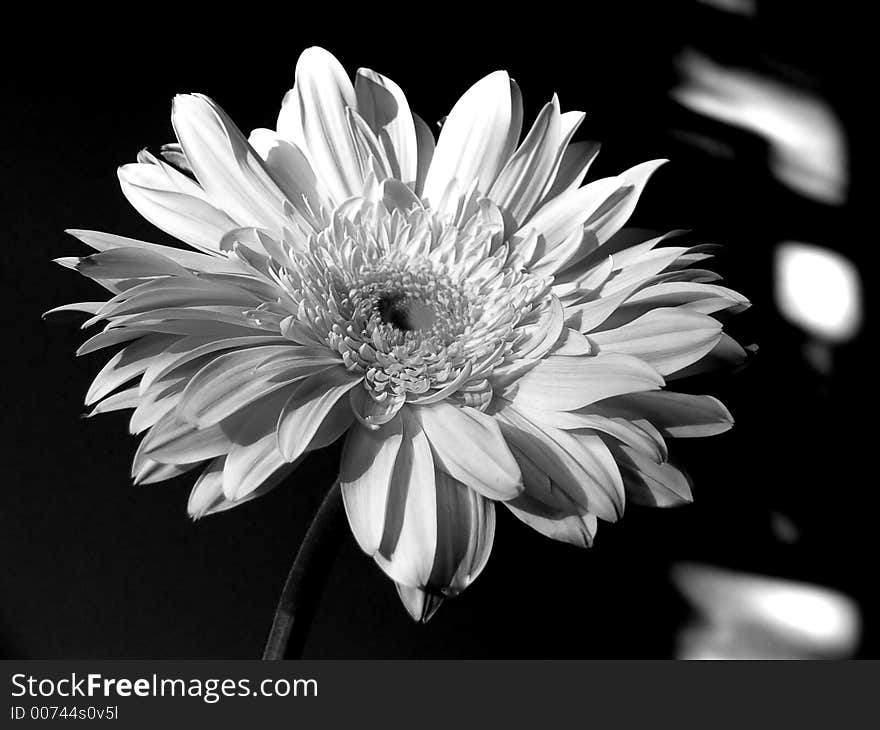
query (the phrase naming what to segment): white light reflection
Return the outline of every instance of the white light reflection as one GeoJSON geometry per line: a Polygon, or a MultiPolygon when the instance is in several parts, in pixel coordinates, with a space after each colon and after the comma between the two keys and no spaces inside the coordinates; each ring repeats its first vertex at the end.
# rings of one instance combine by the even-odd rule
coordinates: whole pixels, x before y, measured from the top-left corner
{"type": "Polygon", "coordinates": [[[856,652],[860,634],[860,620],[858,608],[850,598],[824,587],[757,575],[738,573],[715,567],[695,564],[682,564],[673,569],[673,581],[698,612],[700,620],[681,633],[678,657],[684,659],[783,659],[844,658],[856,652]]]}
{"type": "Polygon", "coordinates": [[[672,95],[685,107],[724,123],[745,129],[763,137],[770,146],[771,154],[770,164],[774,174],[780,182],[800,194],[826,203],[838,205],[844,202],[847,192],[848,178],[846,141],[841,123],[829,105],[814,95],[773,79],[748,71],[723,67],[693,49],[682,54],[679,63],[685,78],[681,86],[672,91],[672,95]]]}
{"type": "Polygon", "coordinates": [[[817,337],[837,343],[851,339],[860,328],[862,319],[862,297],[860,277],[854,265],[843,256],[823,247],[799,242],[785,242],[778,245],[775,254],[775,299],[780,312],[790,321],[817,337]]]}

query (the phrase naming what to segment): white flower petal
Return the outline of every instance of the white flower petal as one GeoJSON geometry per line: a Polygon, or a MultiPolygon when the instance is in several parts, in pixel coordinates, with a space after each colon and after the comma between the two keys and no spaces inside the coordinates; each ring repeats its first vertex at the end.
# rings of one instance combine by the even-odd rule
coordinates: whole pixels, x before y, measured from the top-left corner
{"type": "Polygon", "coordinates": [[[391,164],[391,174],[400,181],[415,188],[418,172],[418,146],[415,123],[404,93],[395,82],[371,70],[362,67],[357,73],[355,81],[355,89],[358,111],[380,141],[391,164]]]}
{"type": "Polygon", "coordinates": [[[454,106],[442,128],[424,186],[423,195],[436,210],[450,183],[455,180],[463,190],[476,180],[478,190],[485,192],[489,190],[512,151],[510,136],[515,113],[511,93],[511,81],[505,72],[497,71],[473,85],[454,106]]]}
{"type": "Polygon", "coordinates": [[[291,142],[283,138],[276,132],[266,129],[254,129],[249,137],[249,143],[263,160],[273,179],[293,206],[308,217],[320,210],[321,205],[328,203],[328,196],[321,183],[317,178],[306,156],[301,149],[291,142]]]}
{"type": "Polygon", "coordinates": [[[141,338],[119,351],[102,369],[94,379],[86,395],[85,404],[91,405],[110,393],[118,387],[143,373],[156,358],[160,357],[166,348],[173,342],[173,338],[161,335],[151,335],[141,338]]]}
{"type": "Polygon", "coordinates": [[[387,504],[397,457],[403,437],[401,419],[395,419],[379,430],[372,430],[365,427],[355,427],[350,430],[346,439],[340,463],[340,483],[346,511],[352,531],[362,550],[371,556],[379,549],[384,529],[387,504]]]}
{"type": "Polygon", "coordinates": [[[623,477],[627,497],[632,504],[661,507],[670,507],[692,502],[693,498],[688,478],[678,469],[669,463],[659,464],[630,448],[622,445],[613,445],[612,449],[623,477]]]}
{"type": "Polygon", "coordinates": [[[159,254],[177,263],[187,269],[208,273],[239,273],[240,269],[235,262],[219,257],[216,251],[212,250],[209,255],[188,250],[146,242],[97,231],[74,229],[68,229],[64,231],[73,236],[99,252],[122,248],[139,248],[159,254]]]}
{"type": "Polygon", "coordinates": [[[346,112],[347,108],[358,109],[355,91],[344,69],[333,55],[316,46],[304,51],[297,62],[295,83],[292,100],[285,99],[285,106],[291,103],[298,105],[296,113],[289,118],[290,131],[283,129],[279,118],[279,132],[286,134],[295,133],[291,140],[299,145],[302,140],[302,148],[308,157],[313,168],[337,203],[361,192],[364,180],[355,141],[351,135],[346,112]]]}
{"type": "Polygon", "coordinates": [[[162,230],[202,251],[210,253],[219,251],[219,244],[224,232],[240,225],[227,214],[200,198],[169,189],[149,187],[138,183],[136,169],[141,165],[125,165],[117,170],[122,192],[135,209],[146,219],[162,230]]]}
{"type": "Polygon", "coordinates": [[[526,227],[534,230],[544,238],[545,252],[549,252],[564,241],[574,230],[582,227],[599,208],[619,187],[618,178],[604,178],[592,182],[581,188],[563,193],[559,197],[548,200],[526,223],[526,227]]]}
{"type": "Polygon", "coordinates": [[[623,513],[624,503],[623,483],[616,465],[607,447],[598,436],[584,435],[574,435],[556,428],[536,423],[514,408],[506,408],[497,415],[504,437],[555,485],[559,488],[572,503],[608,521],[614,521],[623,513]]]}
{"type": "Polygon", "coordinates": [[[494,418],[475,409],[466,407],[457,407],[447,402],[413,407],[411,412],[421,425],[430,443],[435,463],[439,469],[490,499],[501,500],[511,499],[522,491],[521,474],[494,418]]]}
{"type": "Polygon", "coordinates": [[[618,417],[632,420],[647,419],[665,435],[670,437],[687,438],[717,435],[730,429],[733,424],[733,417],[725,406],[716,398],[706,395],[693,395],[664,391],[644,393],[633,393],[619,396],[595,405],[596,410],[611,417],[618,417]]]}
{"type": "MultiPolygon", "coordinates": [[[[280,414],[277,429],[278,447],[287,461],[293,461],[304,452],[323,423],[339,400],[361,382],[362,378],[351,373],[340,365],[317,371],[303,379],[297,384],[280,414]]],[[[353,421],[353,416],[346,402],[345,407],[353,421]]]]}
{"type": "Polygon", "coordinates": [[[560,118],[558,102],[555,98],[542,109],[524,141],[507,163],[488,192],[488,196],[507,212],[514,222],[522,223],[528,215],[544,191],[547,181],[555,171],[560,133],[560,118]]]}
{"type": "Polygon", "coordinates": [[[270,392],[287,386],[299,379],[338,365],[339,361],[324,353],[315,352],[310,348],[301,348],[289,345],[276,346],[272,345],[231,352],[218,356],[200,370],[190,381],[183,393],[177,412],[180,419],[199,427],[206,427],[218,422],[254,400],[270,392]],[[273,356],[280,356],[276,360],[268,362],[273,356]],[[266,367],[259,368],[266,361],[266,367]]]}
{"type": "Polygon", "coordinates": [[[412,587],[428,586],[437,544],[437,506],[434,465],[428,440],[417,420],[405,408],[400,411],[403,437],[398,452],[389,492],[384,532],[379,550],[374,556],[377,563],[396,582],[412,587]]]}
{"type": "Polygon", "coordinates": [[[746,350],[736,340],[726,333],[723,333],[713,349],[702,358],[694,363],[670,375],[670,379],[677,379],[720,370],[728,370],[740,367],[748,360],[749,356],[755,349],[746,350]]]}
{"type": "Polygon", "coordinates": [[[252,443],[234,446],[227,455],[223,470],[222,481],[223,495],[229,500],[238,501],[252,493],[273,477],[277,477],[279,472],[288,473],[290,464],[277,449],[277,440],[274,431],[270,432],[252,443]]]}
{"type": "Polygon", "coordinates": [[[697,361],[714,348],[721,336],[721,323],[711,317],[686,310],[670,308],[658,308],[647,313],[630,323],[618,328],[589,334],[589,340],[603,352],[611,352],[634,356],[646,362],[662,375],[671,374],[697,361]]]}
{"type": "Polygon", "coordinates": [[[665,460],[667,455],[666,445],[661,434],[642,416],[633,417],[633,422],[622,417],[611,417],[588,411],[599,410],[598,405],[577,411],[544,411],[517,405],[517,410],[539,426],[548,426],[570,431],[577,431],[585,429],[609,435],[659,462],[665,460]]]}
{"type": "Polygon", "coordinates": [[[392,420],[406,401],[405,395],[397,395],[387,392],[373,395],[364,388],[355,388],[349,392],[350,404],[355,416],[361,424],[368,428],[375,430],[392,420]]]}
{"type": "Polygon", "coordinates": [[[414,191],[418,196],[422,197],[425,182],[433,157],[435,150],[435,141],[434,136],[429,126],[417,115],[413,113],[413,119],[416,133],[417,153],[417,176],[414,191]]]}
{"type": "Polygon", "coordinates": [[[607,200],[599,210],[587,221],[587,225],[596,235],[600,243],[604,243],[624,225],[632,214],[647,182],[656,170],[668,160],[654,160],[637,165],[618,176],[619,190],[607,200]]]}
{"type": "Polygon", "coordinates": [[[282,231],[287,222],[283,214],[283,203],[286,197],[244,136],[219,107],[206,97],[199,95],[179,95],[173,100],[172,121],[176,134],[196,177],[212,203],[226,212],[242,226],[257,226],[282,231]]]}
{"type": "Polygon", "coordinates": [[[563,152],[559,166],[552,184],[544,196],[542,202],[548,201],[580,186],[599,153],[601,146],[597,141],[582,141],[569,144],[563,152]]]}
{"type": "Polygon", "coordinates": [[[519,499],[504,504],[516,517],[533,529],[546,536],[556,540],[584,548],[592,546],[598,526],[597,516],[591,513],[556,516],[546,516],[540,506],[536,506],[524,499],[521,503],[519,499]]]}
{"type": "Polygon", "coordinates": [[[596,356],[580,357],[551,356],[543,360],[514,384],[513,402],[545,410],[574,410],[613,395],[657,389],[664,384],[663,378],[651,367],[639,359],[627,355],[611,354],[601,354],[596,356]]]}
{"type": "Polygon", "coordinates": [[[426,591],[420,588],[395,583],[401,601],[413,620],[422,623],[427,623],[443,603],[444,598],[436,593],[426,591]]]}
{"type": "Polygon", "coordinates": [[[488,560],[493,546],[495,530],[495,511],[493,503],[458,481],[438,470],[435,483],[437,503],[437,546],[429,586],[448,597],[453,596],[467,588],[480,575],[488,560]]]}

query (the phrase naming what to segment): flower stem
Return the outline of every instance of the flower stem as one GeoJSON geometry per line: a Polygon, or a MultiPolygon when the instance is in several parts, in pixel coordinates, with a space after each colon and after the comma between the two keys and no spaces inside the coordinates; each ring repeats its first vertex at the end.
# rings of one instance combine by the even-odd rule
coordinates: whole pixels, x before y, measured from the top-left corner
{"type": "Polygon", "coordinates": [[[287,658],[300,658],[327,578],[346,530],[346,522],[340,486],[337,482],[325,496],[305,536],[292,565],[280,597],[269,636],[263,654],[263,660],[279,660],[287,658]]]}

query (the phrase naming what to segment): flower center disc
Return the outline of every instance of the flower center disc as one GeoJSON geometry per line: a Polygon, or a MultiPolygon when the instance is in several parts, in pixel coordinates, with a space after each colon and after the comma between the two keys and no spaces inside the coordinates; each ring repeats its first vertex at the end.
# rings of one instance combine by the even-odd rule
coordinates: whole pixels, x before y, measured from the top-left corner
{"type": "Polygon", "coordinates": [[[378,301],[376,306],[383,322],[403,331],[429,330],[434,324],[436,319],[436,313],[430,305],[420,299],[407,297],[404,293],[384,294],[378,301]]]}

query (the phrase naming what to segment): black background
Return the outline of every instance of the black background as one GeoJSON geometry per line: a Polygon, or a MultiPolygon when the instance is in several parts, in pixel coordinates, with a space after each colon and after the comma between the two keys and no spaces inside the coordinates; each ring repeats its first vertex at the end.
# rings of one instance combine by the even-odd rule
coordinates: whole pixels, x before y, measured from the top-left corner
{"type": "Polygon", "coordinates": [[[654,177],[632,223],[658,229],[693,228],[693,240],[726,244],[716,268],[755,305],[732,324],[741,341],[761,346],[752,364],[742,372],[681,386],[721,396],[738,421],[734,431],[712,439],[672,442],[672,456],[685,464],[696,485],[694,505],[671,511],[630,509],[622,523],[600,526],[596,547],[585,552],[541,537],[500,508],[495,550],[483,575],[463,596],[444,606],[427,627],[414,625],[400,605],[392,585],[346,535],[305,651],[306,657],[669,657],[688,610],[668,579],[671,564],[698,561],[837,587],[858,600],[866,623],[860,656],[878,655],[872,627],[876,502],[870,435],[875,432],[866,339],[839,349],[831,376],[819,376],[803,357],[804,336],[777,316],[772,299],[772,249],[780,239],[808,240],[842,251],[866,274],[875,240],[865,222],[872,182],[858,122],[863,114],[858,20],[830,11],[761,6],[754,22],[729,16],[696,3],[621,3],[609,7],[583,3],[574,15],[558,6],[474,13],[472,8],[367,6],[330,9],[322,19],[293,12],[214,9],[210,21],[159,17],[66,18],[55,15],[11,24],[4,53],[2,136],[3,386],[0,537],[0,653],[13,658],[251,658],[259,656],[286,571],[336,468],[333,450],[311,457],[282,488],[239,508],[192,524],[184,511],[192,474],[156,485],[132,487],[128,475],[134,448],[123,413],[82,421],[84,393],[107,355],[73,356],[84,336],[74,320],[41,322],[40,313],[59,304],[101,297],[99,287],[49,262],[54,257],[88,253],[63,228],[88,228],[166,243],[170,240],[131,210],[118,189],[115,167],[133,160],[139,148],[172,141],[169,113],[172,95],[196,90],[214,98],[244,130],[273,125],[300,51],[318,43],[337,55],[351,74],[361,65],[389,75],[405,89],[412,108],[428,121],[441,118],[471,83],[492,70],[506,68],[523,89],[528,121],[555,90],[565,108],[589,113],[576,139],[600,139],[604,148],[590,176],[609,175],[648,158],[667,157],[673,161],[654,177]],[[851,194],[845,207],[831,208],[800,199],[772,182],[762,140],[705,122],[676,106],[667,95],[677,79],[674,58],[689,45],[727,62],[794,74],[828,99],[849,131],[851,194]],[[718,135],[737,150],[735,159],[713,159],[670,134],[676,128],[718,135]],[[782,513],[798,527],[797,542],[781,542],[772,531],[772,513],[782,513]]]}

